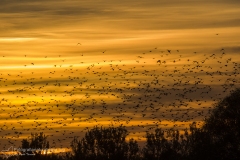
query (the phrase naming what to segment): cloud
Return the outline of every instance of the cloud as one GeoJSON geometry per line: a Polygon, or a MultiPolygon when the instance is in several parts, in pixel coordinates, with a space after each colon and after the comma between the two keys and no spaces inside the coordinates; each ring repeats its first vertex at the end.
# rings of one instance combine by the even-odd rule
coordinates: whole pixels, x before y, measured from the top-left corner
{"type": "Polygon", "coordinates": [[[230,52],[231,53],[239,55],[240,53],[240,46],[227,46],[222,48],[224,49],[226,53],[230,52]]]}
{"type": "MultiPolygon", "coordinates": [[[[207,114],[209,108],[214,99],[223,97],[232,89],[239,86],[238,82],[231,77],[233,62],[238,63],[232,53],[239,53],[240,49],[238,45],[240,21],[238,17],[240,13],[238,0],[215,0],[211,1],[203,0],[192,1],[188,0],[178,1],[161,0],[145,1],[91,0],[85,1],[73,0],[69,1],[61,0],[43,0],[39,1],[25,0],[0,0],[0,36],[1,57],[1,67],[5,68],[1,73],[1,95],[5,96],[1,103],[1,111],[5,110],[1,118],[10,120],[9,115],[13,117],[12,122],[8,121],[6,125],[2,122],[0,126],[6,130],[12,130],[12,123],[19,123],[26,120],[25,127],[31,126],[30,131],[36,131],[36,125],[43,124],[37,127],[37,132],[50,124],[49,128],[54,128],[62,127],[63,123],[67,123],[66,130],[72,131],[80,124],[84,126],[96,124],[94,118],[106,126],[112,119],[117,123],[125,123],[133,118],[129,124],[135,125],[141,122],[149,122],[148,126],[157,119],[161,119],[167,123],[176,119],[180,121],[185,120],[189,122],[203,119],[207,114]],[[226,54],[220,60],[221,48],[225,48],[226,54]],[[225,60],[232,58],[229,66],[225,67],[225,60]],[[155,64],[158,60],[167,61],[164,65],[155,64]],[[167,55],[167,49],[171,49],[171,54],[167,55]],[[197,50],[197,54],[193,54],[193,49],[197,50]],[[179,72],[173,72],[175,66],[179,72]],[[212,52],[208,47],[216,49],[212,52]],[[81,46],[75,45],[82,42],[81,46]],[[236,86],[232,86],[234,80],[236,86]],[[101,53],[106,50],[105,55],[101,53]],[[179,53],[175,50],[179,48],[179,53]],[[71,119],[75,117],[75,122],[71,119]]],[[[18,124],[20,130],[26,132],[25,128],[18,124]]],[[[143,131],[139,127],[137,131],[143,131]]]]}
{"type": "MultiPolygon", "coordinates": [[[[222,3],[211,2],[207,3],[203,1],[170,1],[172,2],[164,1],[153,1],[149,2],[137,1],[107,1],[59,1],[42,1],[34,2],[26,0],[28,1],[5,1],[1,2],[0,13],[2,14],[1,18],[4,23],[12,23],[15,29],[26,29],[47,28],[46,26],[52,28],[58,28],[61,26],[79,26],[79,27],[92,24],[108,28],[113,26],[128,29],[170,29],[203,28],[211,28],[240,25],[240,23],[237,18],[240,12],[237,6],[232,4],[226,6],[227,2],[225,1],[221,1],[222,3]]],[[[92,28],[94,26],[88,26],[92,28]]]]}

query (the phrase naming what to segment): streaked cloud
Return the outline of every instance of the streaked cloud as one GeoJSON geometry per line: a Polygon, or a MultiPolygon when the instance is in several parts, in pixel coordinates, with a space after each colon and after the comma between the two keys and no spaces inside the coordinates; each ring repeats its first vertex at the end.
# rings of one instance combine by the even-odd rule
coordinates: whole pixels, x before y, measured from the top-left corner
{"type": "MultiPolygon", "coordinates": [[[[124,124],[136,134],[131,136],[142,137],[147,128],[158,125],[164,128],[169,128],[175,125],[181,129],[185,128],[193,121],[201,122],[207,116],[212,103],[223,97],[240,84],[239,80],[239,70],[240,4],[240,0],[198,0],[194,1],[160,0],[145,1],[141,0],[124,1],[88,0],[81,1],[75,0],[43,0],[39,1],[25,0],[0,0],[0,7],[0,97],[0,121],[1,141],[7,138],[18,139],[25,137],[32,132],[45,131],[57,138],[66,138],[66,136],[82,135],[85,130],[96,125],[115,125],[124,124]]],[[[67,146],[69,141],[62,142],[67,146]]]]}

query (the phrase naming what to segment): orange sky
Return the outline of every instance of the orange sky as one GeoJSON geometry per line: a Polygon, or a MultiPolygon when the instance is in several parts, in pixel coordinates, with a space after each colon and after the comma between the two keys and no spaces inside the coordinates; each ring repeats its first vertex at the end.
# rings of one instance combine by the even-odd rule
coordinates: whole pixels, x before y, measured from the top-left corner
{"type": "Polygon", "coordinates": [[[82,1],[52,0],[35,2],[28,0],[16,1],[0,1],[0,125],[0,147],[5,148],[11,145],[20,146],[19,140],[26,138],[33,132],[44,132],[50,136],[50,142],[55,141],[55,145],[50,143],[50,145],[68,147],[73,136],[80,135],[85,127],[116,125],[125,124],[134,138],[141,139],[147,129],[157,124],[163,128],[173,127],[183,129],[192,121],[202,121],[208,114],[208,110],[216,100],[223,97],[239,85],[240,23],[240,4],[238,0],[198,1],[154,0],[150,2],[146,1],[107,1],[99,0],[82,1]]]}

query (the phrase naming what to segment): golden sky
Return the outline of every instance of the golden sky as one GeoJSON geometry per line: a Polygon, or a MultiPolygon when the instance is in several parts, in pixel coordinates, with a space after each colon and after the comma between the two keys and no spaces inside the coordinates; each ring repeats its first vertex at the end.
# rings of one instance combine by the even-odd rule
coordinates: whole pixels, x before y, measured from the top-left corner
{"type": "Polygon", "coordinates": [[[233,89],[240,86],[239,66],[240,60],[240,0],[185,0],[181,1],[173,0],[132,1],[100,0],[44,0],[40,1],[24,0],[1,0],[0,5],[0,122],[0,146],[4,148],[10,145],[20,146],[19,140],[28,136],[33,132],[44,132],[50,136],[50,145],[67,147],[73,136],[82,135],[88,126],[90,128],[96,125],[105,126],[122,124],[128,126],[131,137],[142,140],[146,130],[157,125],[163,128],[169,128],[173,127],[181,129],[187,128],[189,123],[193,121],[201,122],[208,114],[209,109],[216,100],[225,96],[233,89]]]}

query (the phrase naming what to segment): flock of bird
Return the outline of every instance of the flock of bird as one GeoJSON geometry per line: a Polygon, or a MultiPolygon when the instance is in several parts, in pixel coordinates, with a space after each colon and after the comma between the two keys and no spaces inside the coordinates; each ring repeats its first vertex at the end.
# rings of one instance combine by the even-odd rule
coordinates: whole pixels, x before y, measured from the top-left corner
{"type": "MultiPolygon", "coordinates": [[[[196,121],[200,126],[204,119],[208,116],[212,108],[212,104],[225,96],[233,89],[240,86],[240,63],[223,49],[211,54],[194,52],[190,54],[181,53],[181,50],[160,49],[156,48],[137,55],[129,61],[119,59],[103,60],[90,64],[83,62],[71,64],[62,56],[54,57],[59,63],[43,69],[32,68],[28,66],[39,65],[33,61],[24,65],[22,69],[17,72],[10,68],[0,73],[0,143],[6,148],[17,143],[23,137],[35,132],[43,132],[51,137],[52,142],[51,146],[63,146],[70,142],[73,137],[81,135],[87,130],[94,126],[114,126],[125,125],[130,132],[130,136],[135,137],[139,140],[142,140],[146,131],[151,131],[157,127],[183,129],[188,128],[189,123],[196,121]]],[[[81,57],[87,56],[82,53],[81,57]]],[[[48,59],[49,55],[43,58],[48,59]]],[[[106,50],[101,53],[106,54],[106,50]]],[[[82,45],[80,42],[76,45],[82,45]]],[[[5,56],[0,59],[4,60],[5,56]]],[[[27,55],[23,56],[27,59],[27,55]]]]}

